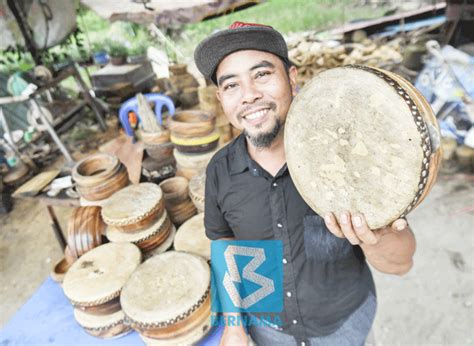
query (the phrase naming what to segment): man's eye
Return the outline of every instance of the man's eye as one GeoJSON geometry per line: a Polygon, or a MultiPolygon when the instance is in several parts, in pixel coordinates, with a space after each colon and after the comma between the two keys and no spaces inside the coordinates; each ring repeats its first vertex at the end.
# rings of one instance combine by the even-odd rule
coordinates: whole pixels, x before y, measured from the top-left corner
{"type": "Polygon", "coordinates": [[[261,72],[257,72],[255,76],[256,79],[259,78],[269,75],[271,73],[268,71],[259,71],[261,72]]]}
{"type": "Polygon", "coordinates": [[[233,88],[237,86],[237,84],[235,83],[230,83],[224,86],[224,90],[228,90],[233,88]]]}

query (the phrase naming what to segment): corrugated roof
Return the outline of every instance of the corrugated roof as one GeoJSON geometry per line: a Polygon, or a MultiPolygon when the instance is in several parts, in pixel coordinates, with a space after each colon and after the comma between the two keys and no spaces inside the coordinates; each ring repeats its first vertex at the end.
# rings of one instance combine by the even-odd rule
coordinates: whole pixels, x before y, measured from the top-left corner
{"type": "Polygon", "coordinates": [[[137,3],[130,0],[80,0],[81,3],[95,12],[100,16],[111,21],[120,20],[129,21],[141,24],[155,23],[157,26],[163,27],[202,21],[207,18],[231,12],[240,8],[263,2],[267,0],[175,0],[171,1],[167,0],[150,0],[146,3],[146,7],[141,3],[137,3]]]}

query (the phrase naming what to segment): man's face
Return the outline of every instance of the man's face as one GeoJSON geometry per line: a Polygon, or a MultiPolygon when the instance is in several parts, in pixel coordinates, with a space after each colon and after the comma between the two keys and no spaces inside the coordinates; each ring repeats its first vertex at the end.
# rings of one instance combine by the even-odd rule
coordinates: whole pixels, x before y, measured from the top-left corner
{"type": "Polygon", "coordinates": [[[296,94],[296,67],[291,67],[288,74],[282,61],[275,54],[254,50],[245,50],[233,53],[224,58],[217,68],[216,75],[218,83],[217,96],[221,103],[224,111],[232,125],[243,131],[253,144],[257,147],[269,147],[280,131],[284,124],[292,99],[296,94]]]}

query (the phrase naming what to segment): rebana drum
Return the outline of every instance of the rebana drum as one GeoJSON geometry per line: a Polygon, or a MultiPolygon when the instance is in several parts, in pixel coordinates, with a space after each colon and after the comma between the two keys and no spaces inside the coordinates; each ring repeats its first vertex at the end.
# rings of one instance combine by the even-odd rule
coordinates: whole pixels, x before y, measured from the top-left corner
{"type": "Polygon", "coordinates": [[[285,126],[285,150],[288,167],[295,185],[302,197],[312,209],[322,216],[329,212],[335,212],[337,218],[343,210],[363,213],[370,228],[375,229],[389,224],[400,217],[404,217],[426,197],[436,179],[440,158],[440,136],[436,119],[427,101],[410,83],[394,73],[364,66],[348,66],[325,70],[304,86],[292,102],[285,126]]]}
{"type": "Polygon", "coordinates": [[[205,337],[210,329],[210,308],[210,269],[208,264],[202,257],[182,252],[170,251],[150,258],[141,265],[132,275],[124,287],[121,294],[121,306],[132,327],[140,333],[147,343],[167,345],[180,343],[190,345],[205,337]]]}

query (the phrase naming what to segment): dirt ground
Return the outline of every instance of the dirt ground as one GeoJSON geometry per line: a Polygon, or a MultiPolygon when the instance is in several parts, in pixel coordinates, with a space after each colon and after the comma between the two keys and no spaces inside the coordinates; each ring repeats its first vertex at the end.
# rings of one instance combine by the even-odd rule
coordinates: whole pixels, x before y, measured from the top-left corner
{"type": "MultiPolygon", "coordinates": [[[[417,238],[418,244],[414,268],[404,277],[391,276],[375,273],[379,304],[374,330],[377,345],[474,345],[474,316],[473,312],[474,290],[473,266],[474,262],[474,175],[441,175],[427,199],[408,218],[417,238]]],[[[53,263],[62,255],[47,218],[45,207],[31,200],[17,200],[13,211],[8,215],[0,215],[0,273],[1,277],[0,302],[0,328],[4,325],[37,289],[49,274],[53,263]]],[[[72,209],[55,208],[64,230],[72,209]]]]}

